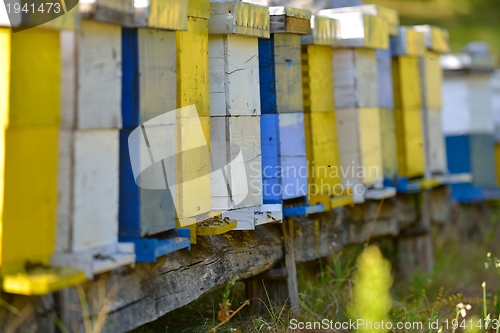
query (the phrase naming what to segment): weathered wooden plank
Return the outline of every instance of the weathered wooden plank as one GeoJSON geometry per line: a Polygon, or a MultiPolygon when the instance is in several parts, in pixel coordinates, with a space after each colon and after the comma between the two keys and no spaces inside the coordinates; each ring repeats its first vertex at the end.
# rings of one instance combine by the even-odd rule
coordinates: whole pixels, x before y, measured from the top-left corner
{"type": "Polygon", "coordinates": [[[260,136],[260,116],[241,116],[239,117],[211,117],[211,151],[212,167],[211,171],[212,197],[212,210],[228,210],[237,208],[252,207],[262,204],[262,171],[260,136]]]}
{"type": "Polygon", "coordinates": [[[273,34],[270,39],[259,39],[259,62],[261,111],[263,114],[276,113],[301,112],[303,108],[301,69],[301,48],[300,35],[284,33],[282,34],[273,34]]]}
{"type": "Polygon", "coordinates": [[[258,39],[253,37],[234,35],[209,35],[209,61],[210,83],[210,116],[260,116],[259,66],[258,53],[258,39]],[[245,82],[246,88],[241,87],[242,82],[245,82]]]}
{"type": "Polygon", "coordinates": [[[65,31],[61,32],[62,60],[64,65],[62,76],[62,94],[61,127],[66,128],[90,129],[107,128],[121,128],[122,124],[121,109],[121,86],[122,74],[121,65],[122,57],[121,26],[89,20],[82,20],[80,31],[65,31]]]}
{"type": "Polygon", "coordinates": [[[146,28],[132,29],[122,28],[122,102],[121,106],[123,126],[137,126],[157,116],[169,111],[175,110],[177,105],[176,100],[177,93],[176,84],[176,41],[175,32],[146,28]]]}
{"type": "MultiPolygon", "coordinates": [[[[115,284],[119,291],[112,301],[104,332],[126,332],[145,323],[152,321],[169,312],[194,300],[200,296],[223,285],[236,275],[244,279],[270,269],[283,257],[281,238],[279,228],[275,226],[260,226],[254,231],[244,231],[230,232],[223,235],[200,237],[191,251],[179,251],[160,258],[156,264],[139,264],[133,269],[124,268],[113,273],[100,275],[95,282],[84,285],[90,305],[98,298],[98,287],[108,290],[115,284]]],[[[71,311],[70,304],[79,304],[78,297],[73,289],[68,289],[59,294],[63,306],[67,310],[62,319],[67,327],[82,327],[80,310],[71,311]]]]}
{"type": "MultiPolygon", "coordinates": [[[[208,62],[208,23],[206,18],[188,17],[188,31],[176,31],[177,43],[177,108],[189,107],[194,104],[197,114],[182,116],[177,122],[177,153],[183,152],[192,148],[204,146],[207,148],[199,154],[178,154],[176,168],[184,172],[177,173],[176,204],[177,213],[181,218],[190,217],[208,212],[211,208],[210,177],[210,159],[208,147],[210,140],[209,100],[210,96],[208,62]]],[[[209,14],[209,1],[190,1],[188,7],[188,15],[192,16],[191,12],[200,6],[202,13],[206,7],[209,14]]]]}
{"type": "MultiPolygon", "coordinates": [[[[134,269],[124,268],[97,277],[96,281],[84,284],[88,303],[92,307],[91,314],[96,312],[95,304],[102,304],[106,293],[115,285],[110,304],[110,312],[104,332],[124,332],[154,320],[168,312],[187,304],[202,295],[225,284],[236,274],[243,279],[265,272],[276,265],[283,256],[283,242],[279,227],[270,225],[257,227],[253,232],[244,231],[230,232],[219,236],[199,237],[198,243],[190,252],[182,251],[170,254],[153,264],[138,264],[134,269]]],[[[379,211],[379,202],[371,201],[349,208],[339,208],[330,212],[307,217],[303,216],[294,218],[294,246],[295,258],[297,262],[311,261],[332,254],[347,244],[363,242],[376,237],[398,234],[400,230],[415,224],[418,220],[417,201],[414,196],[399,195],[393,198],[386,199],[379,211]]],[[[83,329],[81,319],[80,300],[73,289],[67,289],[57,294],[58,310],[56,310],[50,298],[44,304],[43,311],[35,311],[26,321],[20,331],[32,332],[44,328],[44,332],[49,330],[54,325],[50,315],[56,311],[67,327],[83,329]]],[[[23,297],[12,297],[2,299],[19,308],[23,307],[27,300],[23,297]]],[[[1,315],[0,325],[10,321],[12,317],[1,315]]],[[[32,298],[33,304],[37,310],[39,299],[32,298]]]]}

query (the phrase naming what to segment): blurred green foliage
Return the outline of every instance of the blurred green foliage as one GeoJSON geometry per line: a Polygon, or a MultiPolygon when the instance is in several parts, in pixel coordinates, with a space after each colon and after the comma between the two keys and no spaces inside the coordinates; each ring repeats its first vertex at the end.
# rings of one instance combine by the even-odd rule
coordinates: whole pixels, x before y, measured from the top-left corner
{"type": "Polygon", "coordinates": [[[500,65],[500,1],[496,0],[367,0],[366,2],[388,7],[395,9],[400,13],[400,20],[402,25],[430,24],[444,27],[448,29],[450,34],[450,42],[453,53],[459,51],[463,46],[472,41],[482,40],[488,43],[497,62],[497,66],[500,65]]]}

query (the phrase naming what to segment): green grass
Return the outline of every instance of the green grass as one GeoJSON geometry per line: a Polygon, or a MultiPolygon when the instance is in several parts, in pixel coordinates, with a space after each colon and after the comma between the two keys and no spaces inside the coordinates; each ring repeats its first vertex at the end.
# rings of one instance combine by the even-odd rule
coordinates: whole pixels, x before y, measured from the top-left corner
{"type": "MultiPolygon", "coordinates": [[[[394,282],[391,290],[392,306],[389,314],[392,321],[420,321],[427,325],[428,319],[453,320],[457,315],[457,304],[461,302],[473,306],[467,313],[467,321],[474,316],[482,319],[484,310],[482,282],[486,282],[487,313],[495,319],[500,311],[500,291],[499,286],[500,270],[495,268],[494,256],[500,257],[500,238],[499,225],[500,209],[497,205],[487,206],[478,207],[462,207],[448,225],[434,226],[435,262],[435,271],[431,274],[421,274],[417,271],[411,279],[404,279],[398,274],[396,247],[392,238],[375,240],[371,242],[380,248],[385,258],[391,259],[394,282]],[[491,253],[489,268],[486,270],[487,253],[491,253]]],[[[348,247],[330,257],[314,263],[299,264],[297,268],[301,303],[301,313],[299,319],[305,321],[319,320],[326,318],[337,321],[345,321],[349,319],[349,310],[355,305],[357,258],[365,248],[362,244],[348,247]]],[[[157,321],[137,329],[134,333],[179,332],[206,332],[218,324],[217,315],[219,304],[226,299],[230,300],[233,310],[246,300],[244,283],[236,283],[206,296],[180,309],[168,314],[157,321]]],[[[229,323],[224,325],[218,332],[268,332],[271,326],[273,332],[287,332],[288,312],[277,309],[263,316],[252,315],[246,308],[234,316],[229,323]]],[[[417,332],[411,330],[397,332],[417,332]]]]}

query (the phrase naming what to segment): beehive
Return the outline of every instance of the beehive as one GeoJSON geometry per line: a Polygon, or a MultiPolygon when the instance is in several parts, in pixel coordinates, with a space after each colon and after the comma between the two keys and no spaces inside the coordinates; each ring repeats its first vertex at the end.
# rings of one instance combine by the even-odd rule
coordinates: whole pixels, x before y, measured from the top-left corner
{"type": "Polygon", "coordinates": [[[447,173],[446,149],[441,118],[442,102],[442,93],[443,75],[440,63],[440,53],[447,52],[448,48],[447,31],[440,28],[429,26],[417,26],[412,28],[423,33],[425,38],[425,45],[427,49],[424,55],[420,57],[419,63],[419,67],[421,79],[422,103],[422,115],[424,134],[424,141],[426,157],[426,177],[429,178],[435,175],[442,175],[447,173]]]}
{"type": "Polygon", "coordinates": [[[96,274],[107,271],[126,264],[133,264],[135,259],[133,244],[119,244],[118,239],[119,184],[119,131],[122,126],[121,105],[121,26],[89,20],[82,20],[79,31],[61,31],[62,58],[63,68],[61,86],[62,95],[58,158],[58,183],[57,232],[56,253],[51,257],[51,262],[56,265],[82,269],[90,280],[96,274]],[[95,59],[100,59],[100,66],[95,66],[95,59]],[[100,256],[109,258],[104,260],[95,259],[100,256]]]}
{"type": "Polygon", "coordinates": [[[2,216],[0,246],[0,273],[3,279],[3,289],[8,292],[30,295],[45,294],[85,280],[85,273],[69,269],[48,267],[56,242],[58,145],[59,141],[61,68],[59,31],[37,28],[18,32],[14,34],[7,28],[0,28],[2,72],[0,82],[4,96],[1,107],[2,115],[0,119],[2,153],[0,159],[2,174],[1,188],[2,216]],[[36,161],[36,168],[32,167],[31,159],[36,161]]]}
{"type": "Polygon", "coordinates": [[[466,189],[453,187],[453,196],[460,201],[469,199],[474,191],[495,187],[496,174],[494,127],[491,94],[490,76],[494,68],[493,60],[486,51],[483,55],[464,52],[460,54],[449,54],[441,57],[441,65],[444,71],[443,84],[443,131],[446,137],[446,146],[449,173],[471,173],[472,181],[466,189]]]}
{"type": "MultiPolygon", "coordinates": [[[[190,112],[178,119],[177,126],[177,153],[182,152],[193,147],[207,146],[210,141],[210,123],[209,114],[210,106],[208,58],[208,19],[210,15],[210,2],[206,0],[200,1],[189,0],[188,5],[188,31],[176,31],[177,49],[177,107],[182,108],[194,105],[197,112],[196,116],[190,112]],[[200,127],[203,133],[197,133],[200,127]]],[[[178,218],[190,217],[209,212],[211,208],[210,163],[210,158],[207,147],[206,151],[199,155],[187,154],[179,154],[176,162],[177,176],[176,198],[175,200],[178,218]]]]}
{"type": "Polygon", "coordinates": [[[269,16],[267,7],[231,1],[225,2],[215,2],[211,4],[211,11],[216,14],[209,20],[209,55],[210,89],[210,116],[256,116],[260,115],[259,68],[258,45],[258,37],[269,38],[269,16]],[[232,25],[233,29],[227,30],[228,25],[232,25]],[[245,16],[246,20],[238,19],[245,16]],[[233,13],[228,16],[227,11],[233,13]],[[246,88],[242,89],[243,82],[246,88]]]}
{"type": "MultiPolygon", "coordinates": [[[[304,99],[306,151],[308,162],[309,188],[308,201],[313,204],[322,203],[326,210],[339,205],[332,202],[332,197],[337,196],[335,202],[340,202],[341,198],[345,193],[341,184],[340,163],[335,113],[332,54],[332,46],[337,43],[337,31],[334,19],[319,16],[315,16],[311,35],[302,39],[303,43],[302,49],[303,93],[304,99]]],[[[342,205],[353,202],[344,199],[342,205]]]]}
{"type": "Polygon", "coordinates": [[[424,136],[422,125],[422,118],[420,113],[421,103],[421,91],[419,70],[418,63],[418,57],[414,56],[399,56],[393,58],[392,66],[393,76],[395,115],[398,157],[398,172],[400,177],[405,177],[412,178],[424,175],[425,169],[424,136]]]}

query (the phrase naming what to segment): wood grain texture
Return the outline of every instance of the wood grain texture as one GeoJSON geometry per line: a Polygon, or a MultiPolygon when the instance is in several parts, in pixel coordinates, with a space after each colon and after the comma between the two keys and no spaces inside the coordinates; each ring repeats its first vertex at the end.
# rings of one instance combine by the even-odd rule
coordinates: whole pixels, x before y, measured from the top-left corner
{"type": "MultiPolygon", "coordinates": [[[[278,227],[273,225],[258,226],[254,231],[233,231],[223,235],[198,238],[198,244],[194,246],[190,252],[182,251],[170,254],[153,264],[138,264],[134,269],[124,268],[98,276],[96,280],[85,284],[84,288],[88,302],[91,306],[97,304],[99,288],[108,291],[116,282],[119,292],[110,305],[110,312],[104,332],[125,332],[152,321],[171,311],[191,302],[200,296],[224,285],[236,274],[243,279],[265,272],[275,266],[283,257],[283,241],[278,227]]],[[[306,262],[331,255],[346,245],[365,242],[369,238],[397,235],[401,230],[417,223],[419,215],[416,198],[405,195],[399,195],[384,201],[382,208],[378,214],[378,202],[371,201],[349,208],[339,208],[331,212],[294,218],[294,244],[295,258],[297,262],[306,262]],[[378,215],[377,222],[373,225],[373,218],[378,215]]],[[[79,304],[79,299],[74,289],[66,289],[59,293],[40,298],[31,298],[2,294],[1,298],[20,309],[30,301],[36,310],[21,326],[20,331],[38,331],[51,332],[55,325],[50,314],[55,311],[67,327],[76,327],[83,331],[81,312],[69,304],[79,304]],[[54,302],[56,298],[62,306],[55,310],[54,302]]],[[[5,328],[15,316],[8,314],[8,310],[0,308],[0,325],[5,328]]],[[[97,311],[92,307],[91,313],[97,311]]]]}
{"type": "Polygon", "coordinates": [[[399,176],[412,178],[415,177],[423,176],[425,171],[425,161],[424,142],[421,113],[419,108],[402,109],[396,108],[395,113],[396,135],[397,139],[398,161],[398,168],[399,176]]]}
{"type": "MultiPolygon", "coordinates": [[[[107,319],[104,332],[125,332],[158,318],[165,314],[194,300],[206,293],[221,287],[235,275],[243,279],[265,271],[274,266],[283,255],[280,232],[277,226],[268,225],[259,227],[254,231],[232,231],[223,235],[215,236],[199,237],[196,245],[189,251],[178,251],[159,258],[156,264],[137,264],[134,269],[123,268],[110,274],[101,274],[94,283],[87,283],[84,287],[89,300],[97,298],[99,285],[107,290],[115,283],[120,290],[110,307],[110,313],[107,319]]],[[[61,319],[69,327],[82,328],[81,312],[68,310],[61,319]]],[[[78,297],[74,289],[68,289],[59,294],[63,304],[78,303],[78,297]]]]}
{"type": "Polygon", "coordinates": [[[12,34],[11,47],[10,105],[9,124],[14,125],[57,125],[60,121],[61,71],[60,41],[59,32],[40,28],[33,28],[12,34]]]}
{"type": "Polygon", "coordinates": [[[211,117],[211,149],[212,167],[211,171],[212,195],[212,210],[227,210],[237,208],[252,207],[262,204],[262,171],[260,133],[260,116],[243,116],[241,117],[211,117]]]}
{"type": "Polygon", "coordinates": [[[306,150],[309,169],[309,195],[333,194],[335,191],[339,193],[338,185],[341,185],[341,179],[339,151],[336,127],[336,120],[334,112],[322,112],[320,113],[307,113],[304,118],[306,141],[306,150]]]}
{"type": "Polygon", "coordinates": [[[335,91],[335,107],[340,108],[378,107],[378,90],[377,67],[377,60],[375,50],[371,49],[355,48],[357,49],[333,49],[333,64],[335,91]]]}
{"type": "MultiPolygon", "coordinates": [[[[11,60],[11,32],[10,28],[0,27],[0,96],[0,126],[4,127],[8,125],[9,121],[10,93],[11,60]]],[[[1,187],[3,189],[3,183],[1,187]]],[[[3,162],[0,164],[3,165],[3,162]]]]}
{"type": "Polygon", "coordinates": [[[446,135],[451,135],[481,133],[493,133],[493,114],[491,104],[490,75],[484,73],[478,73],[465,76],[445,76],[443,83],[443,130],[446,135]]]}
{"type": "Polygon", "coordinates": [[[48,263],[55,246],[56,222],[57,188],[58,125],[48,126],[18,126],[7,128],[5,143],[5,195],[2,230],[1,271],[5,273],[23,269],[26,261],[48,263]],[[28,161],[36,161],[36,168],[28,161]]]}
{"type": "Polygon", "coordinates": [[[278,113],[295,112],[303,111],[302,87],[301,54],[301,46],[300,35],[284,33],[285,34],[274,34],[272,37],[274,45],[274,57],[276,93],[276,108],[278,113]]]}
{"type": "Polygon", "coordinates": [[[394,93],[394,105],[396,109],[401,108],[420,108],[422,105],[422,98],[419,67],[419,58],[415,56],[398,56],[392,58],[392,69],[394,93]]]}
{"type": "MultiPolygon", "coordinates": [[[[182,31],[176,32],[177,42],[177,102],[178,108],[195,104],[200,117],[204,116],[209,117],[209,83],[208,60],[208,23],[206,19],[196,18],[188,18],[188,31],[182,31]]],[[[204,133],[208,137],[209,133],[204,133]]]]}
{"type": "Polygon", "coordinates": [[[360,109],[340,109],[336,111],[339,140],[340,163],[343,180],[343,184],[347,186],[348,181],[351,185],[361,183],[367,185],[381,184],[383,180],[382,151],[380,126],[380,114],[378,108],[364,108],[360,109]]]}
{"type": "Polygon", "coordinates": [[[176,197],[175,202],[177,214],[179,218],[188,218],[211,211],[211,193],[209,144],[210,140],[210,117],[191,117],[177,118],[176,141],[176,185],[176,197]],[[207,137],[203,133],[208,133],[207,137]]]}
{"type": "MultiPolygon", "coordinates": [[[[177,130],[177,138],[178,142],[177,151],[181,152],[189,148],[190,143],[203,141],[208,145],[210,141],[210,121],[208,55],[208,23],[206,19],[189,17],[188,22],[188,31],[176,31],[177,43],[177,104],[179,108],[195,105],[199,117],[182,119],[177,130]],[[197,131],[200,124],[203,136],[200,136],[197,131]]],[[[176,196],[176,205],[178,216],[189,217],[210,211],[211,205],[210,182],[209,172],[210,168],[210,157],[207,151],[197,156],[193,155],[189,158],[180,156],[177,163],[177,170],[183,170],[178,173],[176,196]],[[183,181],[187,178],[191,181],[183,181]]]]}
{"type": "Polygon", "coordinates": [[[59,200],[57,211],[57,252],[76,252],[96,249],[116,243],[118,239],[118,130],[61,130],[60,135],[58,185],[58,196],[59,200]]]}
{"type": "Polygon", "coordinates": [[[175,32],[144,28],[134,29],[123,28],[122,33],[122,112],[123,126],[137,126],[142,123],[162,114],[176,109],[177,88],[176,79],[176,43],[175,32]]]}
{"type": "Polygon", "coordinates": [[[333,78],[332,51],[331,46],[313,45],[302,46],[302,72],[303,94],[304,112],[316,112],[333,111],[335,108],[333,78]]]}
{"type": "MultiPolygon", "coordinates": [[[[175,228],[175,220],[176,214],[172,194],[167,187],[163,167],[170,168],[169,174],[172,174],[172,166],[168,165],[168,160],[156,163],[150,159],[148,147],[131,144],[129,138],[133,128],[125,128],[120,131],[120,159],[119,208],[119,239],[136,239],[175,228]],[[150,162],[144,167],[151,167],[146,173],[153,169],[161,175],[155,178],[163,181],[157,189],[138,187],[133,174],[130,155],[131,150],[136,155],[132,158],[138,159],[143,156],[144,160],[150,162]],[[164,185],[162,190],[161,185],[164,185]]],[[[154,144],[163,151],[175,150],[175,143],[164,139],[169,130],[174,133],[176,129],[165,126],[148,126],[148,141],[150,145],[154,144]]],[[[176,180],[169,180],[173,184],[176,180]]],[[[173,173],[175,177],[175,168],[173,173]]]]}
{"type": "Polygon", "coordinates": [[[210,116],[236,116],[243,115],[248,116],[255,115],[260,115],[259,64],[258,55],[258,38],[235,35],[210,35],[209,40],[209,61],[210,83],[210,116]],[[241,88],[244,83],[245,89],[241,88]]]}
{"type": "Polygon", "coordinates": [[[82,20],[80,30],[76,32],[62,32],[62,59],[64,66],[62,76],[62,89],[61,128],[67,128],[80,129],[121,128],[122,124],[121,109],[122,72],[121,67],[122,58],[121,37],[121,26],[88,20],[82,20]]]}
{"type": "Polygon", "coordinates": [[[149,27],[158,29],[179,30],[187,30],[187,21],[188,7],[193,2],[189,2],[182,0],[168,0],[166,1],[154,0],[149,1],[149,15],[147,19],[147,23],[149,27]]]}
{"type": "Polygon", "coordinates": [[[380,113],[381,135],[382,156],[383,172],[384,178],[392,179],[396,179],[398,175],[398,160],[397,149],[396,132],[394,114],[394,110],[390,109],[381,108],[379,109],[380,113]]]}

